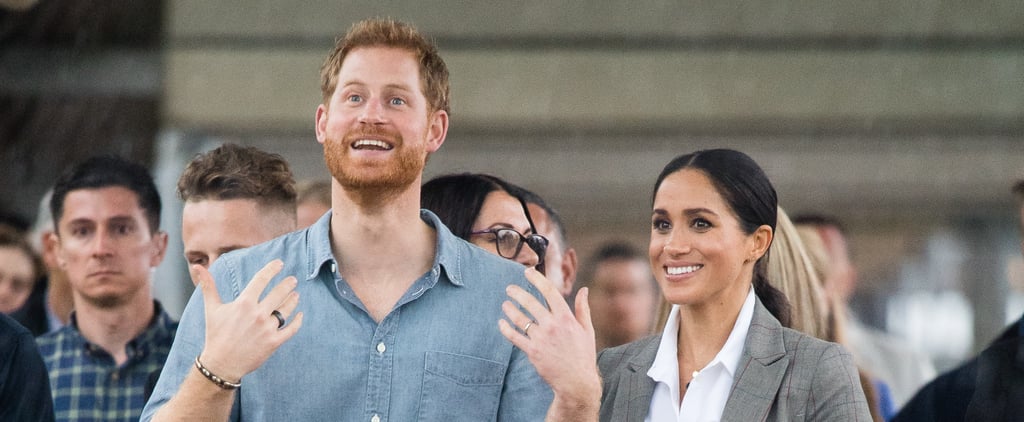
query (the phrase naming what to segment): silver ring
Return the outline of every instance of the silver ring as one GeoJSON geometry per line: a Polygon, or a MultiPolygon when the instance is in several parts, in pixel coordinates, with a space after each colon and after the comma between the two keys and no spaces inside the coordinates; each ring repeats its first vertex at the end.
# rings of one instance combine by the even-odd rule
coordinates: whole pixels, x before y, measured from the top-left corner
{"type": "Polygon", "coordinates": [[[281,313],[277,310],[273,310],[271,313],[272,316],[276,318],[278,322],[278,327],[276,328],[281,329],[285,324],[285,319],[281,313]]]}
{"type": "Polygon", "coordinates": [[[523,333],[528,336],[528,331],[531,326],[534,325],[535,321],[532,320],[525,324],[525,325],[523,329],[523,333]]]}

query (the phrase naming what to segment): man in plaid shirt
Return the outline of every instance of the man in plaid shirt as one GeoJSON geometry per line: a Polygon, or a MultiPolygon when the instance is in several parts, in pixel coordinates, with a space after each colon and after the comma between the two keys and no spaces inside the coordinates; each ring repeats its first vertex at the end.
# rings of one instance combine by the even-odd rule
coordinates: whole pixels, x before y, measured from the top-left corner
{"type": "Polygon", "coordinates": [[[73,292],[74,309],[69,325],[36,339],[49,373],[55,413],[57,421],[137,421],[145,404],[144,390],[149,374],[162,366],[168,354],[177,325],[151,296],[150,275],[163,259],[167,243],[167,234],[159,230],[160,199],[151,176],[144,167],[115,156],[98,156],[87,160],[61,176],[54,189],[51,206],[58,246],[58,261],[67,273],[73,292]]]}

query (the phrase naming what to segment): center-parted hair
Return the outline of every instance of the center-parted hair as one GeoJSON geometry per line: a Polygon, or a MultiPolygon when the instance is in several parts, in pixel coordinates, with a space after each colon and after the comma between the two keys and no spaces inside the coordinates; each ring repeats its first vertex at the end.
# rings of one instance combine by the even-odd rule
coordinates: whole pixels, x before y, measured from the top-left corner
{"type": "Polygon", "coordinates": [[[297,197],[294,178],[286,160],[280,155],[263,151],[254,147],[246,147],[231,143],[227,143],[203,154],[198,154],[186,167],[178,181],[177,188],[178,196],[185,202],[207,200],[249,199],[257,201],[260,205],[275,207],[294,215],[297,197]]]}
{"type": "MultiPolygon", "coordinates": [[[[750,157],[739,151],[728,149],[713,149],[699,151],[677,157],[667,164],[657,179],[652,198],[652,202],[665,178],[674,173],[684,169],[698,170],[707,176],[738,219],[742,230],[748,235],[753,234],[761,225],[768,225],[774,233],[777,222],[777,208],[778,200],[776,191],[761,167],[750,157]]],[[[791,326],[790,306],[784,294],[769,283],[767,277],[768,251],[755,263],[753,281],[755,293],[769,311],[785,326],[791,326]]]]}
{"type": "Polygon", "coordinates": [[[51,212],[54,222],[55,231],[59,232],[59,221],[63,215],[65,198],[72,191],[83,189],[100,189],[110,187],[123,187],[135,193],[140,207],[145,213],[150,232],[155,234],[159,229],[159,223],[162,204],[152,176],[146,168],[139,164],[115,155],[99,155],[87,159],[62,174],[55,184],[50,204],[51,212]]]}
{"type": "Polygon", "coordinates": [[[354,49],[364,47],[389,47],[407,50],[413,53],[419,64],[421,88],[429,106],[429,111],[443,110],[450,114],[449,95],[449,72],[435,45],[421,34],[412,25],[390,19],[375,18],[354,23],[344,37],[337,40],[334,49],[326,59],[321,68],[321,88],[324,106],[328,105],[338,83],[338,74],[347,55],[354,49]]]}
{"type": "MultiPolygon", "coordinates": [[[[483,174],[463,173],[438,176],[423,184],[421,191],[421,207],[435,213],[454,235],[466,240],[470,238],[473,225],[479,215],[487,196],[492,192],[501,191],[519,199],[517,195],[518,187],[494,176],[483,174]]],[[[528,209],[524,208],[524,213],[531,222],[528,209]]]]}

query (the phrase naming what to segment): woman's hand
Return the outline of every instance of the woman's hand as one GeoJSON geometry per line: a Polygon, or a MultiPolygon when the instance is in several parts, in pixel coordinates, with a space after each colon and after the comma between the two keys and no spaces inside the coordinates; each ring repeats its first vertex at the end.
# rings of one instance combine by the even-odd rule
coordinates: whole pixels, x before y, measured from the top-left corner
{"type": "Polygon", "coordinates": [[[278,347],[293,336],[302,325],[303,314],[299,312],[289,324],[284,324],[298,305],[298,293],[294,291],[297,285],[295,277],[289,276],[276,285],[261,301],[260,296],[274,276],[281,271],[283,264],[280,260],[273,260],[257,272],[238,298],[228,303],[222,303],[213,278],[208,270],[198,265],[192,267],[198,276],[204,300],[206,321],[205,344],[200,360],[213,374],[232,382],[238,382],[245,375],[253,371],[263,364],[278,347]],[[274,312],[279,312],[280,320],[275,316],[274,312]]]}
{"type": "Polygon", "coordinates": [[[597,369],[594,330],[590,317],[587,288],[580,289],[576,297],[574,314],[552,283],[536,270],[528,268],[525,274],[529,282],[539,291],[550,307],[546,307],[533,296],[514,284],[507,287],[507,293],[512,300],[503,303],[502,308],[508,320],[500,320],[498,324],[501,332],[506,338],[525,353],[540,375],[554,391],[555,397],[548,414],[548,420],[596,420],[601,398],[601,380],[597,369]],[[516,304],[522,307],[529,315],[523,313],[516,304]]]}

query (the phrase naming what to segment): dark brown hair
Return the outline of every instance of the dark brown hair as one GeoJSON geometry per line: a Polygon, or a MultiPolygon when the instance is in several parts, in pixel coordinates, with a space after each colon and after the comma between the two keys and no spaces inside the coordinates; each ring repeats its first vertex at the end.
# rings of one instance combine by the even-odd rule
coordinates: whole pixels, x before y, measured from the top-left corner
{"type": "MultiPolygon", "coordinates": [[[[754,233],[761,225],[768,225],[774,233],[777,222],[777,193],[767,176],[754,160],[742,152],[729,149],[714,149],[698,151],[677,157],[666,165],[656,182],[653,195],[655,195],[664,179],[675,172],[688,168],[700,171],[708,177],[739,220],[741,229],[748,235],[754,233]]],[[[755,264],[752,283],[755,293],[762,303],[783,326],[791,327],[790,305],[784,294],[769,283],[767,276],[768,250],[755,264]]]]}
{"type": "Polygon", "coordinates": [[[295,215],[296,197],[295,182],[287,161],[279,155],[263,151],[253,147],[244,147],[236,144],[228,143],[205,153],[197,155],[186,167],[178,181],[177,188],[178,195],[184,202],[207,200],[252,199],[264,206],[276,207],[295,215]]]}

